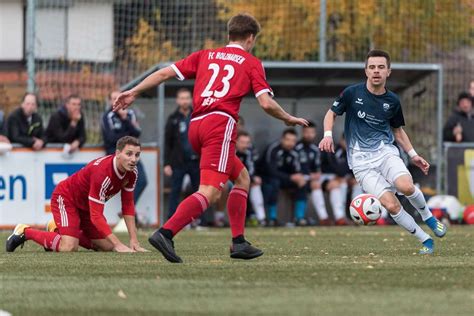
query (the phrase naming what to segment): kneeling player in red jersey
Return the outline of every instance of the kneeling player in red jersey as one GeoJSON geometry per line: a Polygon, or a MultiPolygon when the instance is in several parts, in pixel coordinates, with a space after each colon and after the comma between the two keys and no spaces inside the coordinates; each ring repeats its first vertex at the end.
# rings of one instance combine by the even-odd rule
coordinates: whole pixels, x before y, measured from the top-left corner
{"type": "Polygon", "coordinates": [[[261,27],[255,18],[247,14],[238,14],[230,19],[228,26],[229,44],[224,47],[198,51],[168,67],[159,70],[150,75],[134,88],[120,94],[114,103],[114,110],[130,106],[139,94],[175,76],[180,80],[195,78],[193,102],[193,112],[188,134],[190,142],[195,152],[200,155],[201,180],[199,190],[181,203],[172,217],[157,231],[149,238],[149,242],[162,253],[167,260],[173,262],[182,262],[181,258],[176,255],[172,238],[183,228],[193,220],[197,218],[212,204],[219,199],[222,188],[229,179],[235,184],[229,195],[227,206],[232,234],[232,242],[230,253],[231,258],[248,259],[255,258],[264,254],[261,250],[250,245],[244,237],[244,229],[248,194],[250,183],[249,173],[236,155],[235,149],[236,131],[235,127],[242,98],[252,90],[260,105],[268,114],[283,121],[288,125],[308,125],[305,119],[295,117],[285,112],[277,102],[272,99],[273,92],[266,80],[263,66],[260,60],[250,54],[261,27]]]}
{"type": "Polygon", "coordinates": [[[133,194],[137,178],[137,171],[136,166],[140,156],[140,144],[137,138],[126,136],[118,140],[115,155],[109,155],[93,160],[82,169],[58,184],[51,197],[51,209],[57,229],[53,231],[43,231],[32,228],[24,224],[18,224],[15,228],[13,234],[9,236],[6,242],[6,251],[11,252],[28,240],[33,240],[47,250],[62,252],[77,251],[79,246],[89,249],[105,251],[128,252],[147,251],[139,245],[137,238],[134,213],[135,209],[133,198],[133,194]],[[111,231],[103,214],[105,202],[121,191],[122,211],[130,237],[130,248],[123,244],[111,231]]]}

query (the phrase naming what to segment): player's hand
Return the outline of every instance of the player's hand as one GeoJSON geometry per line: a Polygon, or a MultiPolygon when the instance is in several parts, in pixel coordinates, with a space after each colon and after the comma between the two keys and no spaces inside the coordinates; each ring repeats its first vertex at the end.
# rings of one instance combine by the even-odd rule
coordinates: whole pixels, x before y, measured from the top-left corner
{"type": "Polygon", "coordinates": [[[132,249],[121,243],[120,243],[116,245],[115,245],[113,249],[115,252],[119,252],[121,253],[126,252],[124,253],[132,252],[136,252],[136,251],[132,249]]]}
{"type": "Polygon", "coordinates": [[[302,118],[295,117],[290,115],[290,116],[285,122],[286,125],[289,126],[293,126],[297,125],[304,126],[308,126],[309,124],[309,123],[306,119],[302,118]]]}
{"type": "Polygon", "coordinates": [[[130,243],[130,249],[131,249],[137,252],[148,252],[150,251],[146,249],[142,247],[141,247],[138,241],[139,240],[131,240],[130,243]]]}
{"type": "Polygon", "coordinates": [[[113,103],[112,108],[114,112],[115,112],[121,109],[125,109],[129,107],[135,100],[136,99],[136,95],[134,91],[130,90],[123,92],[119,94],[115,101],[113,103]]]}
{"type": "Polygon", "coordinates": [[[329,136],[327,136],[323,138],[319,144],[319,148],[320,150],[325,152],[334,153],[334,145],[333,138],[329,136]]]}
{"type": "Polygon", "coordinates": [[[430,165],[424,158],[418,155],[416,156],[414,156],[411,160],[413,164],[420,168],[425,175],[427,175],[429,171],[430,165]]]}
{"type": "Polygon", "coordinates": [[[169,165],[167,165],[165,166],[163,171],[164,171],[165,176],[170,177],[172,176],[173,172],[172,167],[169,165]]]}
{"type": "Polygon", "coordinates": [[[40,139],[36,138],[34,138],[34,142],[32,148],[34,149],[32,150],[38,151],[42,149],[44,145],[44,141],[40,139]]]}

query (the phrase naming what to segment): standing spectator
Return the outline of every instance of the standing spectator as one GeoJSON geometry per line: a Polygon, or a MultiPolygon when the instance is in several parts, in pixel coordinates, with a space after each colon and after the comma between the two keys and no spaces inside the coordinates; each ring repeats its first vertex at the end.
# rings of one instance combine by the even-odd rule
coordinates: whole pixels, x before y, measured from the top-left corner
{"type": "Polygon", "coordinates": [[[456,108],[448,119],[444,127],[443,134],[444,141],[455,142],[474,142],[474,121],[473,112],[472,99],[469,93],[464,92],[459,95],[456,108]]]}
{"type": "Polygon", "coordinates": [[[474,80],[471,80],[469,87],[469,92],[472,100],[473,99],[474,101],[474,80]]]}
{"type": "Polygon", "coordinates": [[[12,112],[9,116],[7,122],[7,131],[8,137],[12,143],[19,143],[36,151],[41,150],[45,145],[43,125],[41,117],[37,113],[37,99],[35,95],[31,93],[26,93],[23,97],[20,107],[12,112]]]}
{"type": "Polygon", "coordinates": [[[295,194],[295,205],[294,216],[297,224],[305,224],[304,221],[306,201],[306,188],[307,178],[303,175],[300,164],[298,153],[294,150],[297,140],[297,132],[293,128],[285,129],[280,140],[275,142],[268,146],[258,163],[259,174],[262,174],[264,200],[268,213],[269,226],[278,226],[277,215],[277,206],[279,189],[291,189],[295,194]]]}
{"type": "Polygon", "coordinates": [[[65,151],[71,154],[79,149],[85,143],[86,139],[85,123],[83,114],[81,112],[81,98],[77,95],[74,94],[67,97],[65,104],[55,113],[51,115],[48,126],[46,130],[46,134],[48,142],[53,143],[58,143],[67,144],[65,151]]]}
{"type": "Polygon", "coordinates": [[[236,156],[240,159],[247,169],[249,173],[251,183],[250,186],[249,197],[256,217],[260,225],[263,226],[265,225],[265,213],[264,202],[261,185],[262,185],[262,179],[256,175],[255,164],[256,158],[252,149],[251,137],[249,133],[241,129],[238,133],[236,141],[236,156]]]}
{"type": "Polygon", "coordinates": [[[192,149],[188,139],[188,132],[192,111],[192,96],[190,90],[183,88],[177,91],[176,99],[177,109],[168,117],[165,129],[165,161],[164,174],[171,178],[171,190],[168,214],[169,218],[174,214],[178,205],[184,178],[187,173],[190,177],[193,191],[197,191],[199,184],[199,159],[192,149]]]}
{"type": "MultiPolygon", "coordinates": [[[[141,129],[137,120],[135,113],[132,109],[120,109],[115,112],[109,107],[102,117],[101,127],[104,143],[104,148],[107,155],[115,154],[116,150],[116,144],[119,139],[125,136],[131,136],[138,138],[141,133],[141,129]]],[[[134,192],[134,204],[136,205],[147,185],[147,177],[142,162],[139,160],[137,164],[138,177],[134,192]]],[[[109,104],[110,106],[120,93],[120,91],[113,91],[109,96],[109,104]]]]}

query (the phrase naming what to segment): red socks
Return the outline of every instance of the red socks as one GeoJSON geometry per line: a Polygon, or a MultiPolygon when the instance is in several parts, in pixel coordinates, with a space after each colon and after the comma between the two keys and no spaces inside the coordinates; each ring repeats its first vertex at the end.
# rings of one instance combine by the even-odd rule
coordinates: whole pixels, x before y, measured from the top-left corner
{"type": "Polygon", "coordinates": [[[248,194],[244,189],[238,188],[233,188],[230,193],[228,199],[227,203],[227,207],[230,225],[233,238],[244,234],[245,221],[246,217],[247,202],[248,194]]]}
{"type": "Polygon", "coordinates": [[[45,248],[51,250],[58,252],[59,251],[59,247],[61,236],[56,232],[52,232],[42,231],[31,228],[27,228],[25,231],[25,236],[27,240],[32,240],[34,241],[45,248]]]}
{"type": "Polygon", "coordinates": [[[199,192],[196,192],[188,197],[180,203],[174,215],[164,224],[162,228],[171,231],[174,236],[186,226],[194,220],[200,217],[203,212],[208,208],[209,204],[207,198],[199,192]]]}

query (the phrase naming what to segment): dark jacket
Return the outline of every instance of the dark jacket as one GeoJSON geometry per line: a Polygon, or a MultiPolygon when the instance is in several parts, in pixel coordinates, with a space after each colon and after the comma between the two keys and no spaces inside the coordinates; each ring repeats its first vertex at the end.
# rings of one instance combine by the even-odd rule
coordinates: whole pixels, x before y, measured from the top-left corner
{"type": "Polygon", "coordinates": [[[76,140],[79,140],[80,144],[80,148],[85,143],[86,139],[85,123],[83,115],[75,127],[70,126],[71,121],[68,116],[67,109],[63,106],[56,112],[51,115],[46,131],[46,138],[49,143],[71,143],[76,140]]]}
{"type": "Polygon", "coordinates": [[[134,111],[131,109],[128,110],[127,118],[123,121],[118,114],[110,109],[103,115],[101,124],[101,128],[104,142],[104,146],[105,150],[108,155],[114,153],[116,149],[116,143],[121,137],[128,136],[132,136],[138,138],[141,133],[141,129],[135,127],[132,123],[136,118],[134,111]]]}
{"type": "Polygon", "coordinates": [[[474,142],[474,114],[469,115],[464,112],[460,111],[453,111],[452,115],[448,119],[444,127],[443,132],[443,141],[455,142],[455,138],[453,132],[453,130],[458,123],[462,126],[462,142],[474,142]]]}
{"type": "Polygon", "coordinates": [[[41,117],[36,113],[32,114],[31,123],[30,123],[24,113],[21,107],[13,111],[8,117],[6,125],[7,127],[7,136],[12,143],[19,143],[26,147],[32,147],[34,143],[34,137],[41,139],[45,141],[43,126],[41,117]]]}
{"type": "Polygon", "coordinates": [[[198,156],[193,151],[189,142],[188,138],[189,122],[190,124],[191,113],[186,117],[178,109],[168,117],[165,129],[165,150],[164,154],[165,158],[165,165],[169,165],[173,167],[182,165],[184,163],[194,161],[198,161],[198,156]]]}
{"type": "Polygon", "coordinates": [[[295,151],[298,152],[299,157],[302,170],[304,174],[316,173],[321,171],[321,154],[319,149],[317,145],[313,143],[308,144],[301,140],[295,147],[295,151]]]}
{"type": "Polygon", "coordinates": [[[265,178],[270,178],[275,177],[281,180],[290,180],[291,175],[293,174],[302,172],[299,155],[295,150],[286,150],[281,147],[280,140],[269,145],[266,149],[264,153],[259,159],[257,163],[258,174],[265,178]]]}
{"type": "Polygon", "coordinates": [[[336,145],[335,153],[331,153],[323,152],[321,158],[321,167],[322,173],[334,174],[340,177],[343,177],[351,173],[348,163],[347,157],[347,153],[345,149],[339,145],[336,145]]]}
{"type": "Polygon", "coordinates": [[[2,111],[0,111],[0,135],[5,136],[6,136],[6,132],[5,125],[7,124],[4,124],[5,120],[4,112],[2,111]]]}

